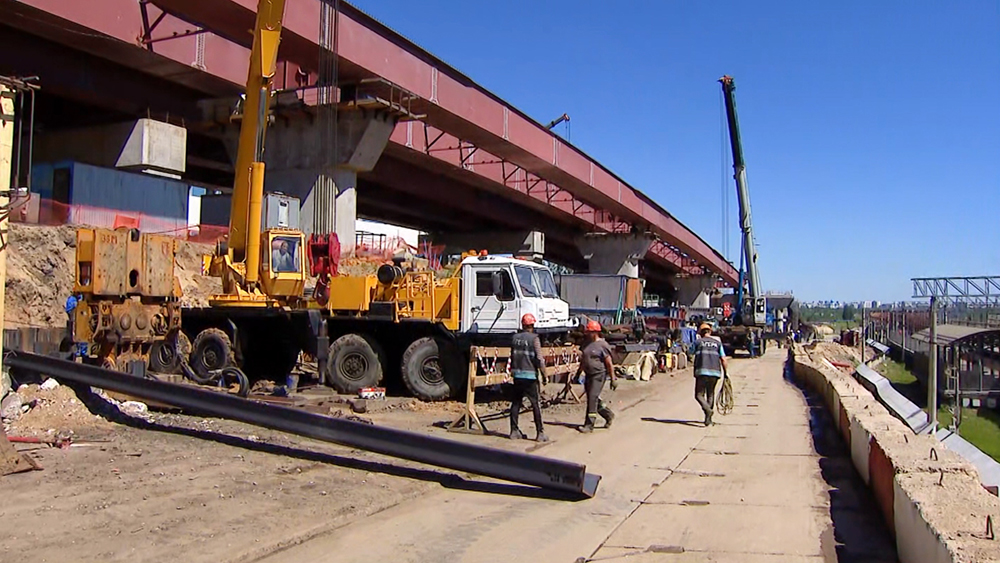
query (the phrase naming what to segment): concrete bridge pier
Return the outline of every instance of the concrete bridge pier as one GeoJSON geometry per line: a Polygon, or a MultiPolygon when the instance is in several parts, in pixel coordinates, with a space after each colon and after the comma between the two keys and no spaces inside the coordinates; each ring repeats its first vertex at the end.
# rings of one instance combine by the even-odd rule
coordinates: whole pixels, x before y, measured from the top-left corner
{"type": "Polygon", "coordinates": [[[344,254],[352,253],[355,242],[355,223],[357,216],[357,173],[372,170],[381,155],[396,124],[396,118],[389,112],[353,110],[338,111],[336,139],[324,147],[321,120],[314,118],[279,119],[268,129],[265,150],[266,175],[265,188],[266,192],[280,192],[297,197],[301,200],[301,220],[300,229],[308,235],[314,232],[337,232],[344,254]]]}
{"type": "Polygon", "coordinates": [[[691,309],[706,309],[710,308],[710,294],[715,284],[715,279],[710,276],[694,276],[690,277],[676,277],[672,282],[676,291],[675,298],[678,305],[687,307],[691,309]]]}
{"type": "Polygon", "coordinates": [[[653,238],[647,235],[635,234],[591,233],[580,237],[575,241],[583,256],[589,262],[589,273],[594,274],[622,275],[634,278],[639,278],[639,262],[646,254],[653,242],[653,238]]]}

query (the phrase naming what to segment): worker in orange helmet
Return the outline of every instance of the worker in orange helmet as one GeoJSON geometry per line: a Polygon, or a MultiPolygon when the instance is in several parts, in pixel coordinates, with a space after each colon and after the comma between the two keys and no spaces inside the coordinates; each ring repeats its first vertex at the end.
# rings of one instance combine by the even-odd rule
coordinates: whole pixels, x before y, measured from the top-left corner
{"type": "Polygon", "coordinates": [[[577,378],[581,372],[585,374],[585,389],[587,397],[587,409],[585,423],[578,429],[583,433],[589,433],[593,431],[596,418],[599,413],[605,421],[605,428],[610,428],[615,415],[601,399],[600,395],[606,380],[610,377],[610,384],[612,391],[618,387],[612,359],[612,349],[605,339],[600,338],[601,326],[597,321],[590,320],[585,327],[585,334],[587,342],[582,351],[580,364],[577,374],[577,378]]]}
{"type": "Polygon", "coordinates": [[[722,377],[727,377],[728,362],[721,339],[712,335],[712,325],[703,322],[698,328],[698,338],[693,346],[694,354],[695,396],[704,413],[704,426],[711,426],[713,417],[715,393],[716,386],[722,377]]]}
{"type": "Polygon", "coordinates": [[[511,345],[510,369],[513,379],[513,393],[510,411],[510,439],[521,439],[525,437],[518,427],[519,416],[524,396],[528,398],[533,412],[536,431],[536,442],[547,442],[548,440],[544,432],[539,395],[539,374],[543,373],[545,362],[539,337],[534,332],[535,318],[532,313],[523,314],[521,321],[522,330],[513,337],[511,345]]]}

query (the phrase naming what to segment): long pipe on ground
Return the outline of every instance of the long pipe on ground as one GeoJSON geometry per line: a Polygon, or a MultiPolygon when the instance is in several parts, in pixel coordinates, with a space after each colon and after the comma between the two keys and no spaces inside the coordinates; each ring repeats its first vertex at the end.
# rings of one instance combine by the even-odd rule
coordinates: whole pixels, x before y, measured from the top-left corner
{"type": "Polygon", "coordinates": [[[427,435],[314,414],[298,409],[258,402],[195,387],[142,378],[97,367],[24,352],[12,351],[4,358],[12,369],[47,375],[61,381],[83,384],[175,406],[204,415],[220,417],[390,456],[570,494],[577,498],[591,498],[596,492],[601,476],[587,473],[585,465],[459,442],[427,435]]]}

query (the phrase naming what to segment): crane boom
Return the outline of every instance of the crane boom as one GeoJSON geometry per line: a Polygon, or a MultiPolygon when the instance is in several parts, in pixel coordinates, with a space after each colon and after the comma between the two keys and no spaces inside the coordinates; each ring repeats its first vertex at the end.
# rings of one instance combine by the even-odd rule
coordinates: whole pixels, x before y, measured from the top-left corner
{"type": "MultiPolygon", "coordinates": [[[[733,161],[734,173],[737,188],[742,242],[742,251],[746,266],[746,277],[748,288],[746,299],[737,304],[736,313],[742,316],[741,324],[750,324],[763,327],[766,323],[766,300],[763,295],[757,264],[757,256],[752,225],[750,200],[746,177],[746,169],[740,136],[735,97],[735,81],[728,75],[718,79],[722,85],[725,102],[733,161]]],[[[737,290],[742,292],[742,286],[737,290]]]]}
{"type": "Polygon", "coordinates": [[[259,280],[261,228],[261,207],[263,196],[263,180],[264,174],[263,151],[271,94],[271,84],[276,71],[277,55],[286,0],[258,0],[256,19],[236,161],[234,185],[228,242],[228,249],[233,263],[245,263],[245,283],[251,287],[259,280]]]}

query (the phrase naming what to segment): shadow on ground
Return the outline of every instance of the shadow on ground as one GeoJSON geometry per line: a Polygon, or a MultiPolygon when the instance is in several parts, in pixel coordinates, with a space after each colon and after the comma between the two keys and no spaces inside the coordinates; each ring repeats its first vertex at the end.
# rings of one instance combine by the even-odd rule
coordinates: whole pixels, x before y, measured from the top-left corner
{"type": "Polygon", "coordinates": [[[655,422],[665,424],[680,425],[703,428],[705,425],[703,421],[689,420],[661,419],[650,417],[643,417],[641,420],[645,422],[655,422]]]}
{"type": "Polygon", "coordinates": [[[120,424],[143,430],[161,432],[197,438],[248,450],[284,456],[291,458],[333,465],[345,468],[437,483],[445,488],[501,495],[560,500],[583,500],[579,495],[517,484],[490,482],[467,479],[454,473],[401,466],[382,462],[353,458],[332,454],[250,440],[218,432],[194,429],[149,421],[123,413],[114,404],[95,394],[89,386],[69,384],[83,404],[93,413],[120,424]]]}
{"type": "Polygon", "coordinates": [[[898,562],[895,543],[872,494],[854,468],[849,452],[826,409],[821,397],[802,385],[794,378],[791,360],[785,365],[785,378],[802,391],[810,410],[810,427],[814,448],[820,458],[821,475],[829,488],[830,514],[833,525],[823,535],[823,551],[827,560],[842,563],[881,563],[898,562]]]}

